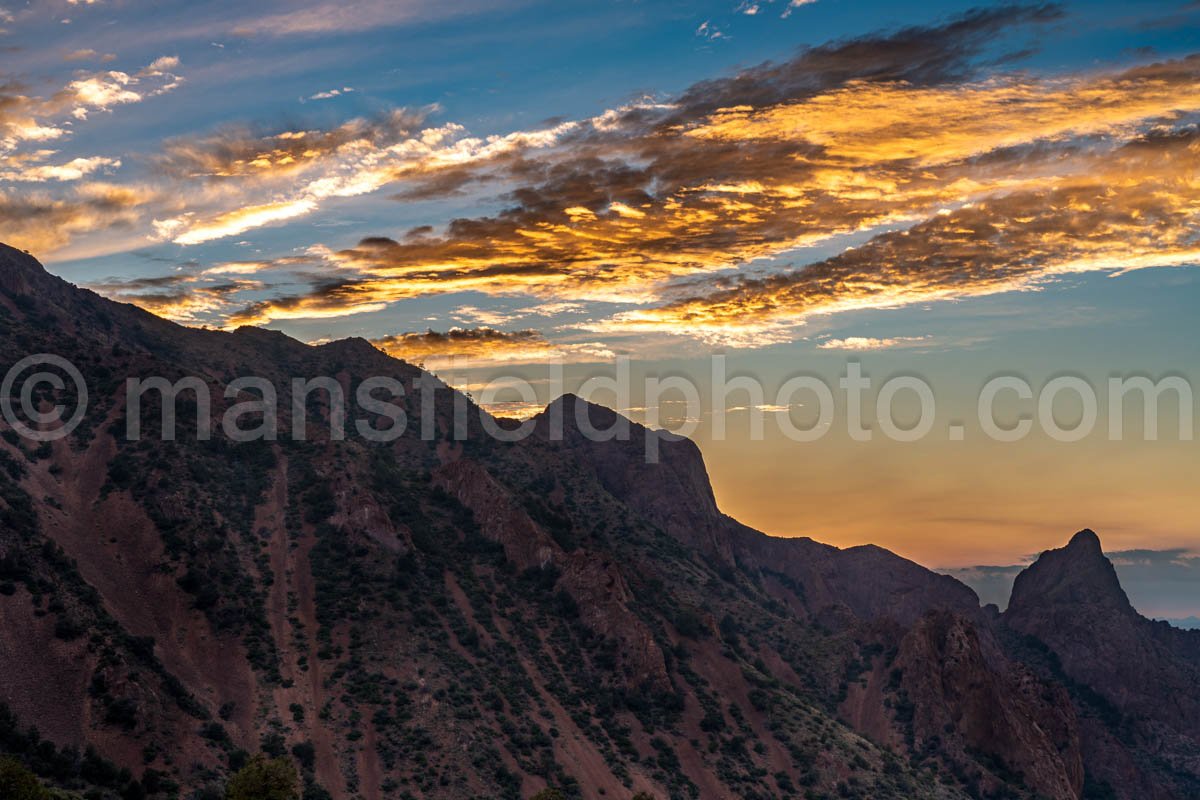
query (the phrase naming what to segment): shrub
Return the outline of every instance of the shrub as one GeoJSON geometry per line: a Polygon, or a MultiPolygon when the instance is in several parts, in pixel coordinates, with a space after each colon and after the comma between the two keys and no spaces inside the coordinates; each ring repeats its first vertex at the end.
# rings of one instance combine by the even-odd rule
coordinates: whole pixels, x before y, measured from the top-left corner
{"type": "Polygon", "coordinates": [[[313,768],[315,761],[315,748],[312,742],[308,741],[304,741],[293,745],[292,750],[293,755],[305,770],[310,770],[313,768]]]}
{"type": "Polygon", "coordinates": [[[19,762],[12,758],[0,758],[0,796],[6,800],[50,800],[51,795],[40,783],[34,775],[19,762]]]}
{"type": "Polygon", "coordinates": [[[261,755],[257,755],[231,778],[226,790],[226,800],[299,800],[299,783],[295,768],[289,760],[282,758],[270,760],[261,755]]]}

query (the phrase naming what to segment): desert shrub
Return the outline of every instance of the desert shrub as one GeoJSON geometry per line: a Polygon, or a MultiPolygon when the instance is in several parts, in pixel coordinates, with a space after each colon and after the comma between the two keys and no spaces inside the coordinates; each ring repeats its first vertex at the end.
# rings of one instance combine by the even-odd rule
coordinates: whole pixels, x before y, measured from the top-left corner
{"type": "Polygon", "coordinates": [[[8,800],[50,800],[50,794],[37,779],[35,775],[14,758],[0,758],[0,796],[8,800]]]}
{"type": "Polygon", "coordinates": [[[226,791],[226,800],[296,800],[300,797],[298,777],[294,766],[289,760],[282,758],[268,760],[265,756],[256,755],[230,779],[226,791]]]}

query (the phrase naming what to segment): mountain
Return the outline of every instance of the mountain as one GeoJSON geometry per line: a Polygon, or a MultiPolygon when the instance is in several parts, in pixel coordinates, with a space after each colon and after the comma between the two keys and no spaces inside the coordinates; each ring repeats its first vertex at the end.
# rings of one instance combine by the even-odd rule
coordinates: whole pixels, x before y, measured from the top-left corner
{"type": "MultiPolygon", "coordinates": [[[[51,785],[97,798],[217,798],[228,776],[259,751],[296,763],[306,798],[524,798],[552,785],[570,797],[973,798],[1187,797],[1199,769],[1183,758],[1196,696],[1194,641],[1136,617],[1087,537],[1029,567],[1009,613],[982,608],[971,589],[877,547],[839,549],[810,540],[770,538],[720,513],[696,444],[637,424],[569,394],[534,418],[525,437],[506,443],[486,434],[485,423],[514,432],[517,422],[490,419],[460,393],[357,339],[310,347],[271,330],[191,330],[72,286],[48,273],[28,254],[0,246],[0,371],[32,353],[56,353],[75,365],[90,390],[80,426],[66,439],[38,445],[0,423],[0,746],[51,785]],[[383,430],[388,420],[353,406],[342,441],[333,436],[333,392],[293,398],[293,378],[331,377],[349,399],[369,377],[393,377],[405,391],[389,398],[407,414],[403,435],[386,444],[353,435],[359,423],[383,430]],[[163,440],[163,400],[149,391],[135,420],[124,387],[128,377],[198,378],[210,409],[189,389],[176,402],[178,436],[163,440]],[[237,442],[220,424],[232,408],[244,430],[269,420],[262,391],[235,380],[266,377],[277,397],[278,439],[237,442]],[[1155,706],[1151,689],[1131,684],[1122,659],[1142,659],[1179,694],[1173,709],[1155,706]],[[605,442],[584,435],[585,424],[628,433],[605,442]],[[1078,620],[1116,637],[1097,650],[1078,620]],[[141,440],[126,440],[131,420],[141,425],[141,440]],[[303,421],[304,441],[288,433],[303,421]]],[[[69,392],[43,384],[33,395],[42,410],[75,408],[69,392]]]]}
{"type": "Polygon", "coordinates": [[[1200,796],[1200,691],[1200,632],[1179,630],[1164,622],[1147,620],[1136,612],[1122,589],[1112,563],[1104,556],[1098,536],[1088,529],[1075,535],[1065,548],[1045,552],[1016,579],[1010,604],[1004,615],[1004,625],[1048,650],[1053,658],[1052,670],[1061,681],[1080,688],[1085,747],[1094,749],[1095,777],[1119,788],[1134,782],[1140,785],[1135,792],[1116,792],[1121,797],[1151,797],[1200,796]]]}
{"type": "Polygon", "coordinates": [[[1192,616],[1180,619],[1167,619],[1163,620],[1175,627],[1187,630],[1196,630],[1200,629],[1200,617],[1192,616]]]}

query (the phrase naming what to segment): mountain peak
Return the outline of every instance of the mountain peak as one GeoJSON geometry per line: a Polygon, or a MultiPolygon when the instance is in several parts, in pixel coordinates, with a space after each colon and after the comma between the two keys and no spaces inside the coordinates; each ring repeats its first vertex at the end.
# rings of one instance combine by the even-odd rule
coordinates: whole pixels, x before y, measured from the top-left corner
{"type": "Polygon", "coordinates": [[[589,401],[571,392],[565,392],[549,403],[541,413],[545,414],[558,407],[565,409],[574,409],[579,406],[582,406],[590,412],[595,411],[601,411],[614,414],[617,413],[614,409],[595,403],[589,401]]]}
{"type": "Polygon", "coordinates": [[[364,357],[374,357],[383,353],[365,338],[358,336],[352,336],[327,342],[319,346],[328,352],[343,356],[364,357]]]}
{"type": "Polygon", "coordinates": [[[44,268],[37,259],[28,252],[0,242],[0,268],[7,270],[17,268],[45,272],[44,268]]]}
{"type": "Polygon", "coordinates": [[[1103,555],[1103,551],[1100,539],[1096,533],[1090,529],[1084,529],[1075,534],[1069,542],[1065,549],[1078,555],[1087,554],[1103,555]]]}
{"type": "Polygon", "coordinates": [[[0,242],[0,291],[15,295],[33,294],[35,290],[49,275],[41,263],[29,253],[0,242]]]}
{"type": "Polygon", "coordinates": [[[552,424],[563,424],[570,430],[578,430],[580,419],[586,419],[598,430],[606,430],[619,426],[622,430],[621,439],[627,439],[631,436],[645,430],[642,426],[609,407],[589,401],[571,392],[565,392],[546,406],[535,418],[548,425],[552,419],[557,421],[552,424]]]}
{"type": "Polygon", "coordinates": [[[1086,529],[1074,535],[1065,547],[1044,552],[1032,565],[1018,575],[1013,587],[1009,611],[1015,614],[1025,613],[1033,609],[1067,605],[1089,605],[1134,613],[1112,564],[1104,555],[1100,539],[1094,531],[1086,529]]]}

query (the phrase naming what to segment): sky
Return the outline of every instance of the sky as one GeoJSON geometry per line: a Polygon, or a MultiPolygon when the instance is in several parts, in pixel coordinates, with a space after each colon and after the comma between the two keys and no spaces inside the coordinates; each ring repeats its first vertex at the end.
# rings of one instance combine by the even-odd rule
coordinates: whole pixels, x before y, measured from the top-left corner
{"type": "MultiPolygon", "coordinates": [[[[997,4],[792,0],[537,2],[165,2],[64,0],[0,5],[0,240],[29,250],[64,278],[188,325],[272,327],[311,343],[359,335],[476,393],[498,375],[527,379],[537,396],[498,395],[490,407],[519,417],[628,359],[636,388],[648,378],[687,377],[702,385],[699,413],[660,411],[657,422],[682,429],[700,443],[723,510],[770,534],[805,535],[842,546],[873,542],[934,567],[1014,564],[1091,526],[1112,552],[1198,553],[1197,447],[1179,417],[1195,398],[1169,399],[1157,441],[1142,435],[1139,406],[1120,413],[1140,435],[1109,441],[1110,408],[1102,401],[1095,434],[1063,443],[1041,426],[1017,442],[995,442],[974,421],[980,389],[998,375],[1020,375],[1038,394],[1055,378],[1081,378],[1101,390],[1111,377],[1197,378],[1200,240],[1200,4],[1188,2],[997,4]],[[932,432],[913,443],[851,435],[848,398],[836,395],[834,420],[818,441],[793,441],[780,426],[821,423],[810,396],[775,402],[790,378],[816,376],[835,387],[853,365],[872,379],[868,407],[887,378],[915,375],[931,385],[938,407],[932,432]],[[764,393],[720,395],[705,385],[717,354],[729,375],[754,377],[764,393]]],[[[1184,583],[1154,606],[1177,618],[1200,612],[1200,582],[1184,583]]],[[[1062,428],[1087,415],[1066,391],[1049,408],[1062,428]]],[[[641,389],[628,398],[593,397],[649,422],[641,389]]],[[[1005,426],[1030,410],[1009,403],[1005,426]]]]}

